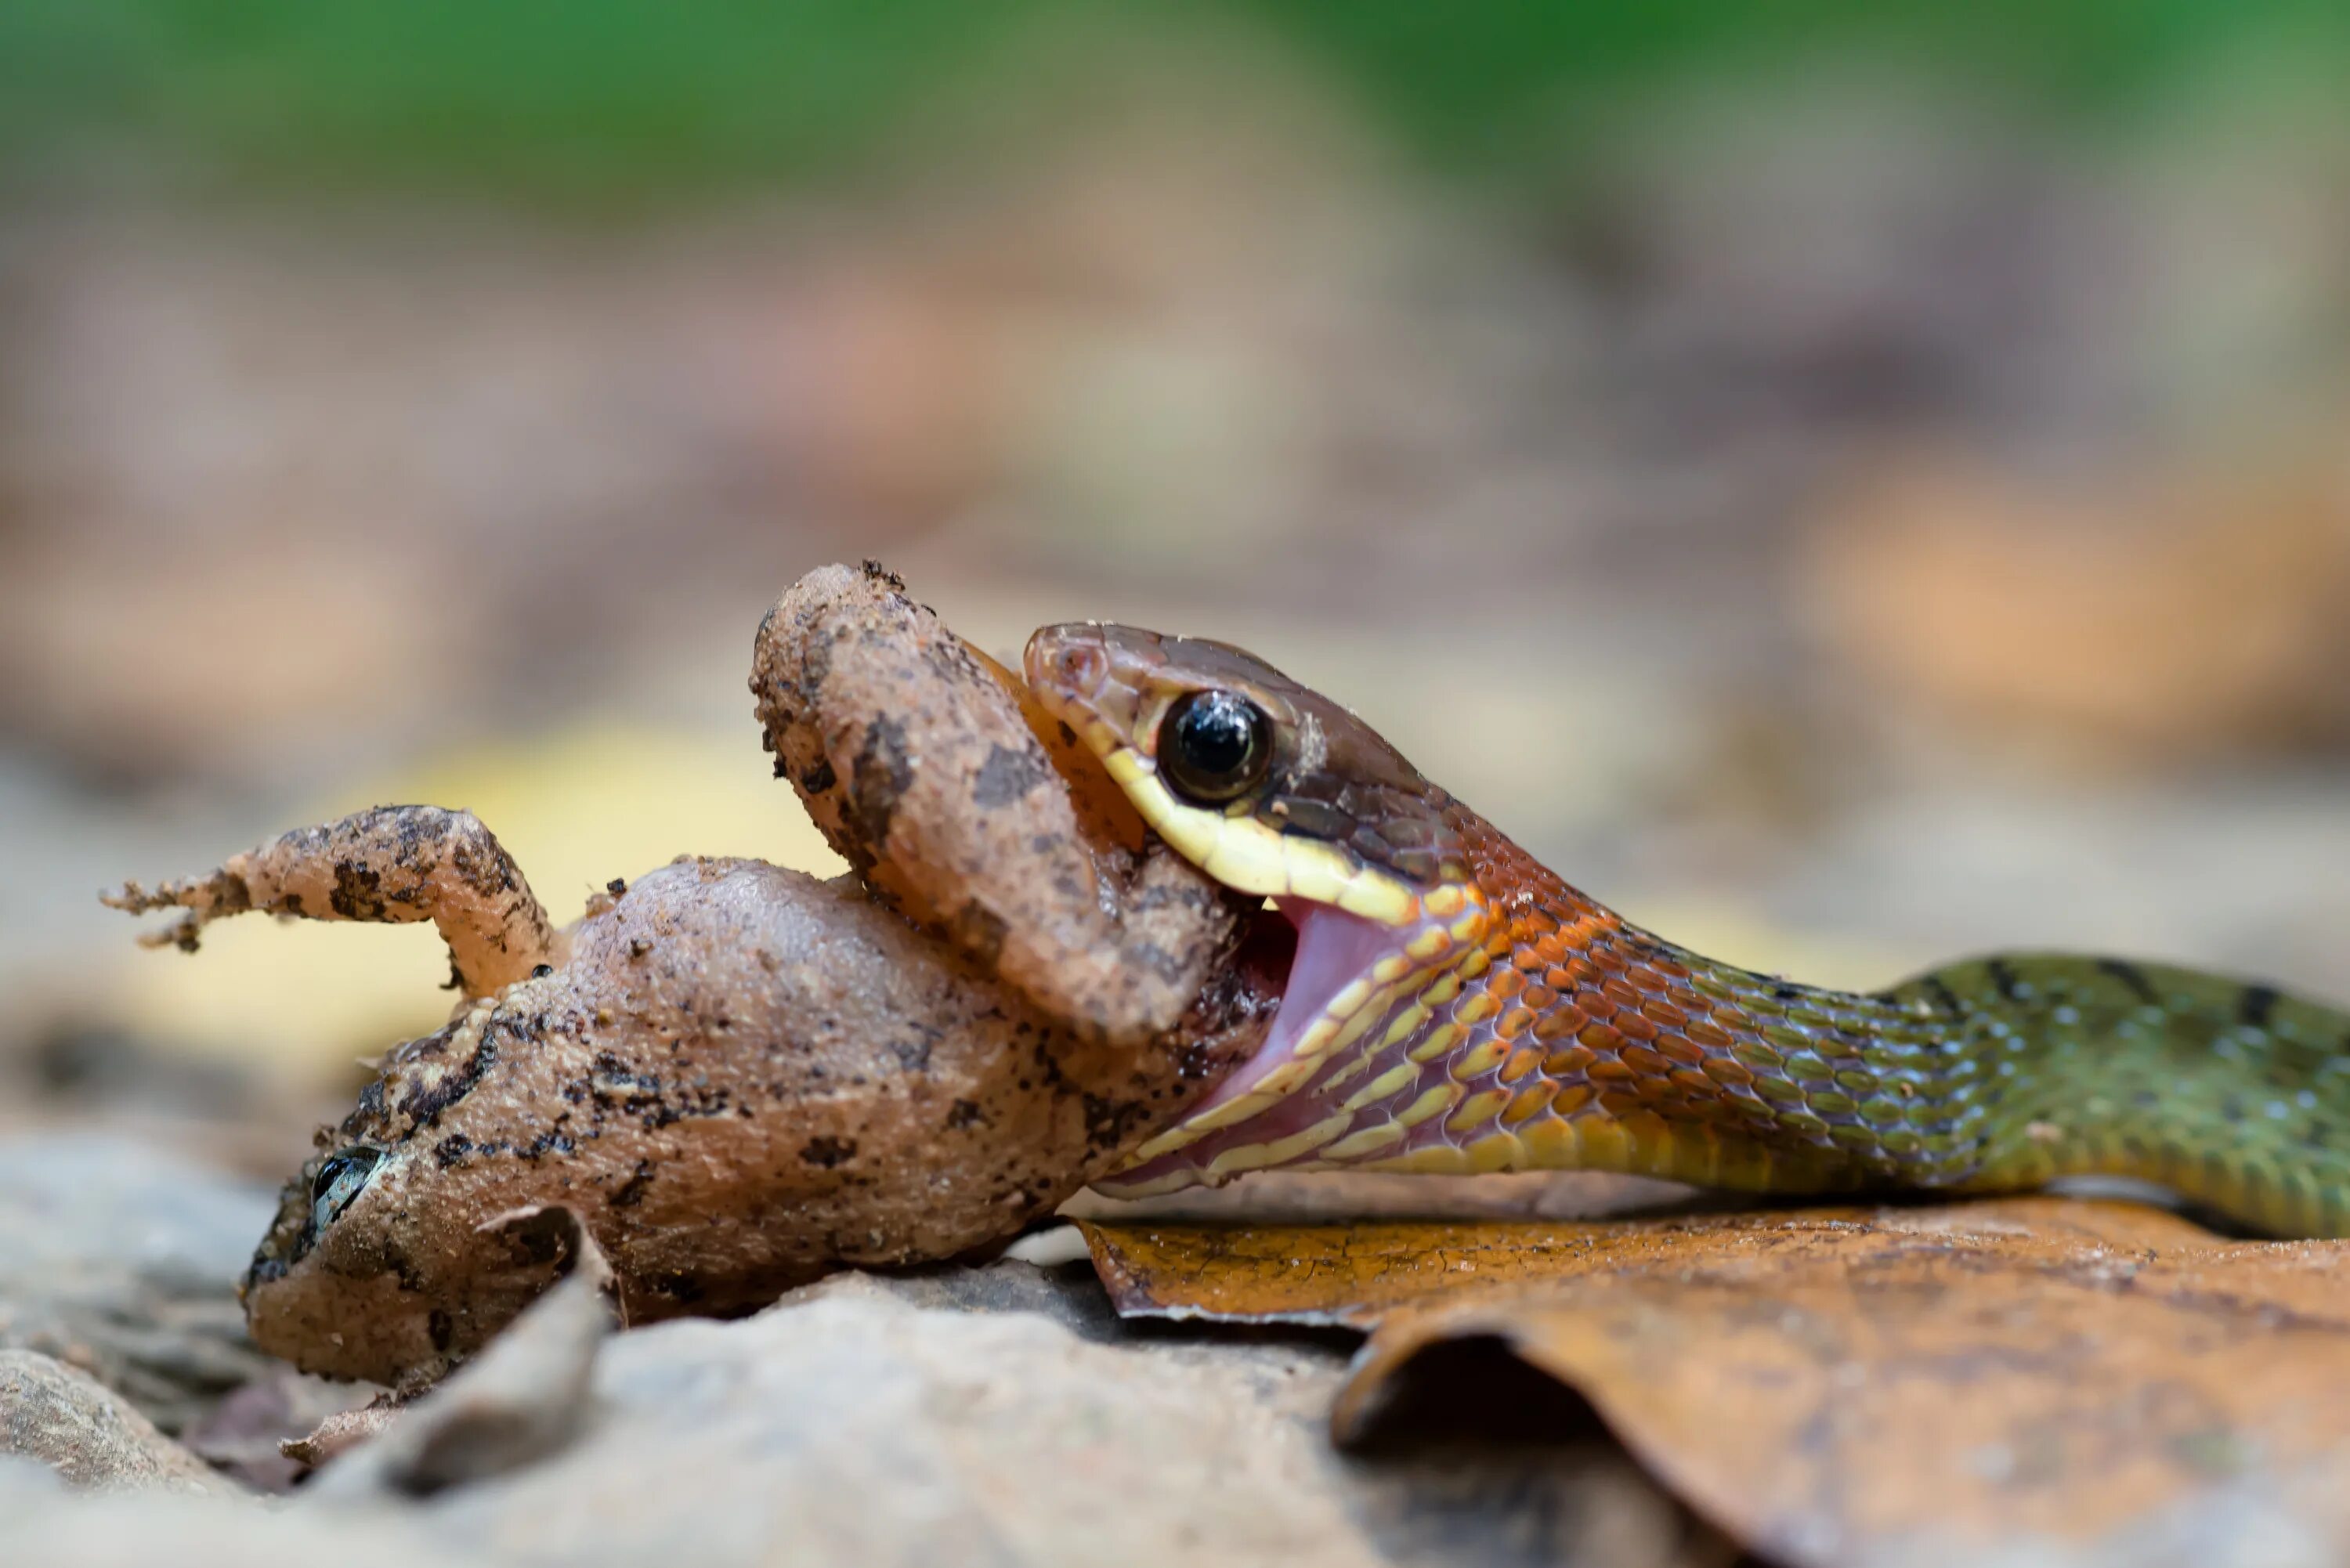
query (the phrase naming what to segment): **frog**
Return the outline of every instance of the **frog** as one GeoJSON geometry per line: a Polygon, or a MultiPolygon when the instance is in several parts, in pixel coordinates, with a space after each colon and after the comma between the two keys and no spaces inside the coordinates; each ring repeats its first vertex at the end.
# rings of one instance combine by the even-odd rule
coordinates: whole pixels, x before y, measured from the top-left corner
{"type": "Polygon", "coordinates": [[[105,900],[121,910],[175,913],[147,942],[194,952],[210,921],[255,911],[303,919],[433,923],[448,949],[455,1002],[443,1026],[386,1051],[348,1116],[318,1130],[238,1287],[255,1343],[307,1373],[416,1389],[473,1355],[572,1266],[583,1234],[608,1262],[623,1322],[746,1313],[830,1272],[987,1256],[1119,1163],[1263,1044],[1285,958],[1267,946],[1256,903],[1212,880],[1151,835],[1089,751],[1001,664],[957,637],[891,573],[872,563],[814,570],[785,592],[757,627],[750,683],[764,748],[849,870],[829,879],[752,859],[689,856],[598,891],[577,921],[557,927],[494,832],[466,810],[390,805],[286,834],[194,877],[118,888],[105,900]]]}

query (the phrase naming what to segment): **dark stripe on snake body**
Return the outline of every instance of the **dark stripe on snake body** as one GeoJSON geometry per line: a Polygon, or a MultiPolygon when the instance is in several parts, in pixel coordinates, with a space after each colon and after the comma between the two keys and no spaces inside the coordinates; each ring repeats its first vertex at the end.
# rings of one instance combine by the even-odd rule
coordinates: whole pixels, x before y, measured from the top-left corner
{"type": "Polygon", "coordinates": [[[1941,1012],[1954,1018],[1963,1016],[1965,1009],[1960,999],[1948,983],[1939,974],[1927,976],[1922,983],[1931,993],[1941,1012]]]}
{"type": "Polygon", "coordinates": [[[2142,969],[2126,960],[2106,959],[2097,961],[2097,967],[2125,985],[2145,1004],[2158,1005],[2160,1000],[2158,992],[2142,969]]]}

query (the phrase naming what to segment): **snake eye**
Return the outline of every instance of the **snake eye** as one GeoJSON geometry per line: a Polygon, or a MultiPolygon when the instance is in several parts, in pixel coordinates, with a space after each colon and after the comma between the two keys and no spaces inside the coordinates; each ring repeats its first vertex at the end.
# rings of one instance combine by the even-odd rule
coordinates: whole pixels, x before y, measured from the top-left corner
{"type": "Polygon", "coordinates": [[[364,1146],[354,1146],[337,1152],[322,1163],[312,1182],[311,1192],[313,1233],[323,1232],[363,1190],[383,1158],[380,1150],[364,1146]]]}
{"type": "Polygon", "coordinates": [[[1157,754],[1163,775],[1177,794],[1198,803],[1219,804],[1233,800],[1263,780],[1271,766],[1272,725],[1268,715],[1252,701],[1228,691],[1213,690],[1189,694],[1177,701],[1161,724],[1157,754]]]}

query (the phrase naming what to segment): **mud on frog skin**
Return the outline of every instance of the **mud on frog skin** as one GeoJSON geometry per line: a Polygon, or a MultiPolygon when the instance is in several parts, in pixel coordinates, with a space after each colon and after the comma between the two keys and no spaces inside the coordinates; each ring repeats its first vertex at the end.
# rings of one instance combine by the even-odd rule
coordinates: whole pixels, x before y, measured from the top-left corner
{"type": "Polygon", "coordinates": [[[312,1372],[389,1382],[429,1379],[485,1342],[565,1267],[554,1227],[501,1222],[535,1206],[568,1208],[611,1260],[627,1318],[745,1310],[835,1267],[942,1259],[1000,1241],[1109,1168],[1256,1044],[1272,1005],[1258,966],[1232,958],[1251,905],[1154,844],[1066,733],[1024,709],[1015,685],[873,568],[824,568],[795,585],[759,628],[752,682],[769,750],[855,874],[828,882],[748,859],[684,859],[600,893],[573,927],[556,929],[496,838],[466,813],[391,806],[284,836],[199,877],[112,895],[118,908],[186,911],[151,940],[193,950],[207,920],[251,909],[317,919],[435,922],[449,943],[461,1003],[446,1026],[391,1051],[354,1109],[291,1181],[242,1287],[255,1342],[312,1372]]]}

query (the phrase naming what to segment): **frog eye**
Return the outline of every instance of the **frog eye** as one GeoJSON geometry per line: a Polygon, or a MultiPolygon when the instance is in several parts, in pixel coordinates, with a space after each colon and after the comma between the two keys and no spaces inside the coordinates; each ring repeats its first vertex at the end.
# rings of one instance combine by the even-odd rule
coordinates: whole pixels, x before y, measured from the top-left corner
{"type": "Polygon", "coordinates": [[[311,1189],[313,1233],[323,1232],[363,1190],[382,1159],[382,1151],[367,1146],[351,1146],[334,1154],[322,1163],[313,1180],[311,1189]]]}

